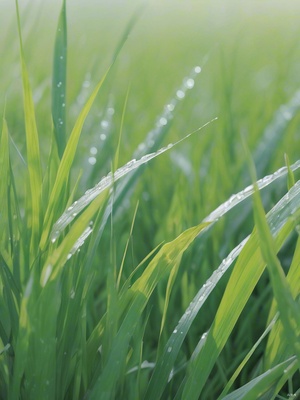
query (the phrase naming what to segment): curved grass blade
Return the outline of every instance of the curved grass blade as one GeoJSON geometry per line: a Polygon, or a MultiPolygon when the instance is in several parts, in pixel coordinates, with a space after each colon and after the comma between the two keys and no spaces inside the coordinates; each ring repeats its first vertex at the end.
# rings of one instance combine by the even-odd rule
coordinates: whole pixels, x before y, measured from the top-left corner
{"type": "Polygon", "coordinates": [[[60,159],[62,158],[66,143],[66,90],[67,68],[67,32],[66,9],[66,0],[63,0],[63,2],[59,18],[56,36],[54,52],[53,65],[52,92],[52,114],[54,129],[54,134],[60,159]]]}
{"type": "MultiPolygon", "coordinates": [[[[259,250],[259,242],[257,232],[254,231],[239,258],[232,273],[219,307],[214,321],[207,335],[198,344],[190,363],[190,372],[184,384],[184,396],[190,399],[197,400],[199,396],[218,356],[225,344],[237,320],[263,271],[265,267],[265,263],[259,250]]],[[[268,220],[273,236],[277,230],[276,244],[276,250],[280,248],[294,227],[294,221],[289,217],[296,212],[300,205],[300,184],[296,184],[283,199],[276,204],[277,213],[272,213],[272,219],[268,220]],[[275,214],[277,219],[274,219],[275,214]]]]}
{"type": "Polygon", "coordinates": [[[270,390],[273,391],[278,381],[283,374],[296,363],[295,357],[293,357],[267,371],[261,375],[252,380],[242,387],[229,394],[222,399],[225,400],[245,400],[262,399],[267,392],[268,394],[268,399],[271,399],[277,393],[273,393],[273,396],[270,395],[270,390]]]}
{"type": "Polygon", "coordinates": [[[110,173],[104,177],[92,188],[86,191],[84,195],[79,200],[74,202],[62,215],[54,225],[51,234],[51,238],[52,242],[55,242],[61,233],[88,204],[106,189],[110,187],[121,178],[154,158],[164,153],[188,138],[205,127],[214,120],[212,120],[183,138],[174,144],[171,143],[155,152],[145,155],[138,160],[134,159],[129,162],[120,168],[116,170],[114,174],[110,173]]]}
{"type": "Polygon", "coordinates": [[[34,106],[28,74],[25,62],[21,32],[19,9],[17,0],[15,1],[16,7],[19,36],[20,48],[20,53],[22,73],[23,95],[25,121],[27,158],[29,176],[30,196],[29,206],[31,212],[29,212],[30,217],[30,221],[28,221],[28,227],[31,231],[30,254],[35,254],[35,249],[37,248],[41,229],[41,201],[42,179],[42,173],[40,159],[40,153],[34,106]]]}

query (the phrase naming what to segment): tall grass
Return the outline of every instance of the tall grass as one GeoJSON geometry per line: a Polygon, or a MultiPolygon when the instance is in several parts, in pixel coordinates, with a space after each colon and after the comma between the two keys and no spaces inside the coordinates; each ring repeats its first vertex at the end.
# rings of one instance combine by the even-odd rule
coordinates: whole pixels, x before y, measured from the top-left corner
{"type": "MultiPolygon", "coordinates": [[[[26,399],[281,399],[299,396],[299,324],[300,260],[299,231],[300,187],[298,178],[300,163],[296,146],[300,96],[292,84],[294,73],[286,74],[287,88],[283,106],[276,97],[284,84],[279,78],[261,79],[260,84],[272,99],[263,110],[257,109],[258,99],[250,98],[246,90],[236,88],[246,77],[234,73],[247,62],[247,48],[236,49],[235,62],[227,60],[231,45],[201,55],[202,66],[185,65],[185,76],[159,110],[151,100],[151,93],[159,90],[144,78],[120,83],[119,69],[127,69],[122,53],[130,52],[130,41],[146,19],[141,8],[129,20],[109,57],[102,61],[103,74],[98,83],[91,83],[92,75],[86,77],[82,85],[73,81],[77,64],[70,62],[67,5],[63,0],[57,26],[53,55],[52,90],[47,79],[45,93],[38,100],[28,72],[26,50],[18,2],[16,8],[23,95],[24,137],[19,115],[12,121],[11,108],[19,109],[19,100],[8,93],[4,109],[0,147],[0,219],[1,223],[0,242],[0,398],[9,400],[26,399]],[[38,118],[43,101],[48,102],[48,122],[38,118]],[[147,125],[149,117],[155,118],[151,129],[147,125]],[[221,70],[213,70],[217,59],[221,70]],[[200,78],[204,95],[198,90],[200,78]]],[[[292,61],[297,58],[298,46],[291,54],[292,61]]],[[[151,66],[144,73],[154,78],[151,66]]],[[[142,66],[144,60],[136,49],[137,56],[142,66]]],[[[258,71],[262,76],[269,65],[258,71]]],[[[206,8],[206,16],[215,9],[206,8]]],[[[263,61],[265,54],[257,53],[263,61]]]]}

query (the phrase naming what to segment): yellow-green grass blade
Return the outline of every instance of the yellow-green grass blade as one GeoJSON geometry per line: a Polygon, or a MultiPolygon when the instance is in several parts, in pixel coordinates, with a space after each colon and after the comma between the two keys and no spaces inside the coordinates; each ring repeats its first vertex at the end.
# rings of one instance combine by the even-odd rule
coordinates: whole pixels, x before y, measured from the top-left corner
{"type": "MultiPolygon", "coordinates": [[[[288,345],[284,339],[284,333],[282,324],[280,319],[270,334],[266,348],[264,359],[265,367],[270,368],[279,362],[283,361],[285,356],[291,354],[290,350],[288,345]]],[[[300,276],[299,272],[300,266],[300,238],[298,238],[293,258],[290,268],[287,275],[287,279],[293,298],[295,298],[299,295],[300,281],[300,276]]],[[[274,298],[271,307],[270,312],[269,319],[273,317],[277,310],[277,304],[274,298]]]]}
{"type": "Polygon", "coordinates": [[[293,367],[296,362],[294,357],[293,357],[265,372],[261,375],[255,378],[249,382],[245,385],[224,397],[222,398],[225,400],[253,400],[266,399],[265,395],[268,394],[268,399],[273,399],[273,396],[277,394],[275,389],[278,381],[285,373],[288,369],[293,367]]]}
{"type": "MultiPolygon", "coordinates": [[[[197,400],[218,357],[235,325],[235,324],[252,292],[265,268],[265,263],[259,250],[259,239],[256,231],[251,236],[240,255],[234,268],[212,325],[207,335],[200,340],[196,349],[190,362],[189,371],[187,378],[185,382],[183,396],[192,400],[197,400]]],[[[288,220],[276,238],[276,248],[279,249],[293,228],[293,224],[288,220]]]]}
{"type": "Polygon", "coordinates": [[[59,166],[56,178],[50,197],[47,210],[45,215],[45,219],[42,236],[40,244],[41,249],[45,249],[53,223],[58,217],[61,211],[61,201],[64,197],[67,189],[70,173],[79,140],[84,122],[107,75],[109,70],[108,70],[93,91],[90,97],[83,108],[76,122],[72,131],[59,166]]]}
{"type": "Polygon", "coordinates": [[[66,0],[64,0],[62,6],[59,18],[56,36],[54,52],[53,65],[52,92],[52,114],[54,129],[54,134],[56,141],[59,158],[62,158],[66,143],[66,103],[67,57],[67,32],[66,9],[66,0]]]}
{"type": "Polygon", "coordinates": [[[104,192],[99,196],[98,196],[82,214],[76,221],[72,226],[69,232],[65,237],[59,247],[51,253],[46,261],[42,270],[40,282],[42,287],[46,285],[48,281],[54,280],[61,271],[68,258],[73,254],[72,251],[77,242],[84,233],[88,226],[90,222],[96,213],[105,204],[106,198],[106,192],[104,192]]]}
{"type": "Polygon", "coordinates": [[[42,178],[42,172],[41,167],[38,134],[36,122],[34,105],[32,95],[27,69],[24,56],[21,32],[20,19],[19,12],[18,1],[16,0],[16,6],[18,26],[19,31],[20,51],[22,73],[23,97],[25,121],[26,139],[26,146],[30,193],[28,203],[31,211],[30,213],[30,221],[28,221],[28,227],[31,231],[30,254],[34,254],[36,247],[37,249],[41,230],[41,200],[42,178]]]}
{"type": "Polygon", "coordinates": [[[200,224],[198,226],[188,229],[171,242],[165,244],[149,264],[141,276],[119,300],[119,309],[120,315],[124,315],[124,319],[117,334],[112,343],[112,349],[107,362],[103,370],[91,392],[90,399],[110,399],[116,385],[120,378],[120,374],[125,365],[129,341],[136,328],[138,321],[137,316],[142,314],[148,302],[150,297],[158,283],[163,277],[171,272],[173,267],[180,261],[183,253],[193,241],[198,234],[208,225],[206,224],[200,224]],[[111,373],[113,367],[114,374],[111,373]]]}

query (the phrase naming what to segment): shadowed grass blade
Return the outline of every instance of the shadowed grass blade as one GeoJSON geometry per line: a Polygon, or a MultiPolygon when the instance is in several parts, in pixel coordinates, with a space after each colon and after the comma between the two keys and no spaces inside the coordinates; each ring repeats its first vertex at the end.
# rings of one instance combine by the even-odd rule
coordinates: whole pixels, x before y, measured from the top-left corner
{"type": "Polygon", "coordinates": [[[56,140],[59,157],[62,158],[66,143],[66,96],[67,62],[67,32],[66,9],[66,0],[64,0],[62,6],[57,28],[55,45],[53,63],[52,93],[52,115],[54,127],[54,135],[56,140]]]}

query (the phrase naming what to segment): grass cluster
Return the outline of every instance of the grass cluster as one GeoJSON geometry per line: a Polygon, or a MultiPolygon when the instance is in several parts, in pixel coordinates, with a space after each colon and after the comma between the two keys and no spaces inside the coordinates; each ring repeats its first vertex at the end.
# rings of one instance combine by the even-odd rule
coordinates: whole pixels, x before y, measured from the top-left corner
{"type": "Polygon", "coordinates": [[[300,264],[299,219],[300,214],[299,151],[299,45],[295,38],[299,30],[295,14],[296,2],[275,2],[270,16],[270,2],[230,2],[225,6],[214,0],[210,5],[174,2],[173,15],[156,1],[130,10],[103,8],[99,19],[111,40],[105,48],[105,39],[86,9],[86,36],[72,28],[79,17],[62,1],[56,32],[51,38],[43,36],[42,24],[53,24],[52,18],[36,22],[39,29],[32,25],[32,13],[20,8],[16,0],[16,21],[3,23],[9,41],[1,49],[1,107],[3,114],[0,151],[0,398],[12,400],[47,399],[51,400],[170,399],[283,399],[300,397],[300,264]],[[113,35],[107,24],[110,15],[125,16],[113,35]],[[47,56],[54,40],[52,73],[47,56]],[[20,62],[13,59],[18,47],[20,62]],[[100,69],[103,78],[95,84],[100,69]],[[177,29],[169,32],[175,20],[177,29]]]}

